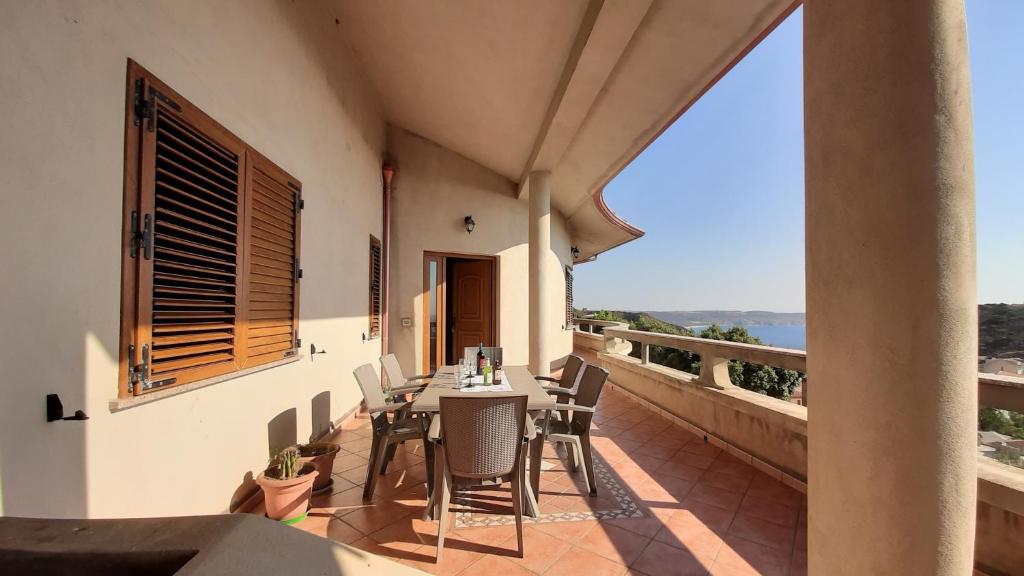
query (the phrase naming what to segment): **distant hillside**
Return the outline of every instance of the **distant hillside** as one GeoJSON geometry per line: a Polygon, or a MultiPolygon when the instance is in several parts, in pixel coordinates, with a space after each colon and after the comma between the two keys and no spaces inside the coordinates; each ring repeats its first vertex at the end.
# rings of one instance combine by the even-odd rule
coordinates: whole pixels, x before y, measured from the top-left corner
{"type": "Polygon", "coordinates": [[[701,326],[715,324],[726,326],[735,325],[745,326],[750,325],[805,325],[805,313],[780,313],[764,311],[742,311],[710,310],[708,311],[651,311],[646,313],[653,317],[680,326],[701,326]]]}
{"type": "MultiPolygon", "coordinates": [[[[660,333],[693,336],[693,332],[685,328],[656,318],[645,312],[613,311],[600,311],[590,316],[597,319],[623,321],[628,322],[632,325],[634,329],[660,333]]],[[[579,315],[591,315],[586,311],[582,311],[579,315]]]]}
{"type": "Polygon", "coordinates": [[[1024,357],[1024,304],[985,304],[979,306],[979,354],[985,356],[1024,357]]]}

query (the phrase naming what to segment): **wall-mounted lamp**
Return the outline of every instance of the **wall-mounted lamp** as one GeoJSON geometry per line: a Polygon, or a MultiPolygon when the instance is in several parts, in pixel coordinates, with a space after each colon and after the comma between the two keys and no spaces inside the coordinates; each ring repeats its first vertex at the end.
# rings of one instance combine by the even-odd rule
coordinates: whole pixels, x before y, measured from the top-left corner
{"type": "Polygon", "coordinates": [[[574,245],[571,248],[571,253],[573,260],[577,260],[578,259],[580,255],[580,251],[578,247],[574,245]]]}
{"type": "Polygon", "coordinates": [[[471,234],[475,228],[476,224],[471,214],[464,217],[464,225],[467,233],[471,234]]]}

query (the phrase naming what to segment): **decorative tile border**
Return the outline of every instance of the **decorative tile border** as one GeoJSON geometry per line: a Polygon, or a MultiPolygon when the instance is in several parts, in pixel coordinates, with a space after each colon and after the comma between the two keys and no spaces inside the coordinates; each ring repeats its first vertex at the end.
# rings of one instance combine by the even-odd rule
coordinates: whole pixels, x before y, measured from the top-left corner
{"type": "MultiPolygon", "coordinates": [[[[631,492],[619,482],[618,478],[612,473],[605,462],[598,454],[594,454],[594,470],[599,488],[608,491],[618,503],[619,507],[614,509],[579,512],[561,512],[542,514],[538,518],[523,517],[523,523],[542,523],[635,518],[641,518],[647,516],[635,501],[631,492]]],[[[515,520],[513,515],[483,514],[466,511],[460,511],[455,514],[455,526],[459,528],[498,526],[514,524],[515,520]]],[[[465,501],[465,498],[453,498],[453,502],[465,501]]],[[[582,494],[581,498],[589,497],[582,494]]]]}

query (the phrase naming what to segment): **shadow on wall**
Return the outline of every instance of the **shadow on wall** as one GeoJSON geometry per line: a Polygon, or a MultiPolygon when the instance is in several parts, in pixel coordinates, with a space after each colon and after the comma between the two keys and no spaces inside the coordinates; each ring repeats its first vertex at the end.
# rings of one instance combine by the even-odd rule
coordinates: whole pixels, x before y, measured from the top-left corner
{"type": "Polygon", "coordinates": [[[297,444],[297,411],[294,407],[280,413],[268,422],[267,426],[268,446],[268,460],[271,459],[283,449],[297,444]]]}
{"type": "Polygon", "coordinates": [[[322,391],[311,399],[311,432],[308,442],[313,442],[318,440],[333,431],[334,428],[331,416],[331,391],[322,391]]]}

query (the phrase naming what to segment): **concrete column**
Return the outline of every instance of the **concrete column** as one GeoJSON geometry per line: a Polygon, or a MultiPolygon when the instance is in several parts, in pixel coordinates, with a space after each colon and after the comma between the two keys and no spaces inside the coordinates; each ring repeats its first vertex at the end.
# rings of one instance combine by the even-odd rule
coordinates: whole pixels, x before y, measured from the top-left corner
{"type": "Polygon", "coordinates": [[[834,575],[893,574],[965,575],[972,571],[976,497],[977,327],[972,133],[965,14],[962,0],[806,0],[804,11],[804,36],[808,380],[815,383],[815,403],[809,410],[809,572],[834,575]]]}
{"type": "Polygon", "coordinates": [[[529,326],[530,349],[529,354],[530,370],[536,375],[549,376],[551,357],[548,328],[552,320],[549,299],[550,273],[548,262],[551,252],[550,171],[535,171],[529,175],[529,326]]]}

